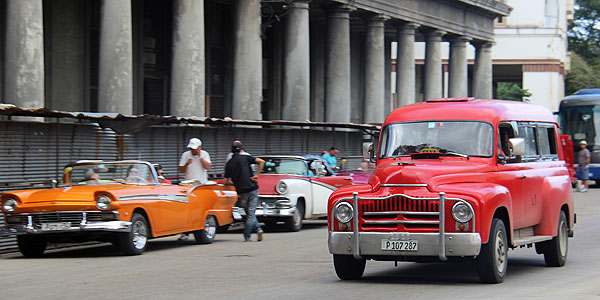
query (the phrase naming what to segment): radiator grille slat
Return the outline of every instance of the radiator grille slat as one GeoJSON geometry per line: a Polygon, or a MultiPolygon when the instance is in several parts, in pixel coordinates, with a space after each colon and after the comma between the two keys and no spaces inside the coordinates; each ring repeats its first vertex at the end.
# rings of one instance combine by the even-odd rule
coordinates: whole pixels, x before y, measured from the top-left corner
{"type": "Polygon", "coordinates": [[[361,228],[393,228],[399,230],[413,229],[418,228],[435,229],[439,227],[439,200],[430,198],[418,198],[403,196],[394,196],[394,197],[378,199],[361,199],[359,204],[361,215],[361,228]]]}

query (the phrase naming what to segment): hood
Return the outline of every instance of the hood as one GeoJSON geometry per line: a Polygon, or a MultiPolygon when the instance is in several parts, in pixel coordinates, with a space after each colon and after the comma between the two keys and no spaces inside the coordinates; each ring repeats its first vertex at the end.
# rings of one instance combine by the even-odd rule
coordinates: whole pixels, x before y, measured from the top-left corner
{"type": "Polygon", "coordinates": [[[113,195],[117,198],[124,195],[132,194],[138,194],[142,188],[143,189],[152,188],[147,186],[139,186],[119,184],[105,184],[101,185],[76,185],[50,189],[27,190],[7,192],[7,194],[11,194],[17,196],[23,204],[37,204],[54,203],[58,202],[63,203],[84,203],[95,202],[95,194],[98,192],[106,192],[113,195]]]}
{"type": "Polygon", "coordinates": [[[378,177],[381,184],[431,184],[435,179],[444,175],[451,175],[467,173],[479,173],[489,171],[489,163],[480,161],[459,159],[454,160],[446,159],[424,159],[411,161],[411,164],[398,164],[401,162],[391,160],[378,166],[373,172],[373,175],[378,177]]]}
{"type": "Polygon", "coordinates": [[[303,179],[307,177],[295,175],[277,174],[263,174],[258,177],[259,194],[264,195],[277,195],[279,194],[275,189],[278,182],[283,179],[293,178],[298,179],[303,179]]]}

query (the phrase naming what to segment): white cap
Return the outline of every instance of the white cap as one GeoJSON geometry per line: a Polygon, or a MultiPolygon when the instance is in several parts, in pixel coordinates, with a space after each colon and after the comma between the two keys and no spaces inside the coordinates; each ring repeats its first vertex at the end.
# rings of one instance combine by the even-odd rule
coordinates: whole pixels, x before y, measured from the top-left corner
{"type": "Polygon", "coordinates": [[[199,148],[202,144],[201,140],[197,138],[191,138],[188,144],[187,148],[190,148],[195,150],[199,148]]]}

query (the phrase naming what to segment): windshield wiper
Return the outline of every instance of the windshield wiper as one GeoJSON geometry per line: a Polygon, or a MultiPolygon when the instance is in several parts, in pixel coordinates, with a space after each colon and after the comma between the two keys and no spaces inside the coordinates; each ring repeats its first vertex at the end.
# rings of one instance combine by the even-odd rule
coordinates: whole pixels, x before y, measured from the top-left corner
{"type": "Polygon", "coordinates": [[[469,155],[455,152],[449,151],[446,152],[442,154],[445,156],[448,155],[452,155],[462,157],[469,159],[469,155]]]}

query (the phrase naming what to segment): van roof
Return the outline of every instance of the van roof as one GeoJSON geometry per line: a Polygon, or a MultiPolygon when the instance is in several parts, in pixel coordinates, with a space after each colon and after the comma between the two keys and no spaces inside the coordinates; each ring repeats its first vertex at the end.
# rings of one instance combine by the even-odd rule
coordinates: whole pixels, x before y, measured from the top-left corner
{"type": "Polygon", "coordinates": [[[547,122],[556,123],[554,116],[548,109],[542,106],[516,101],[495,100],[466,98],[439,98],[427,100],[425,102],[404,106],[394,110],[386,119],[385,123],[430,120],[475,120],[491,122],[492,124],[496,124],[501,121],[524,121],[547,122]]]}

